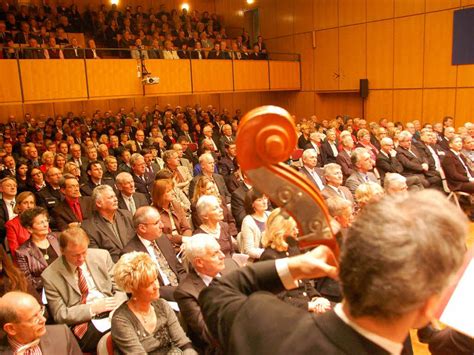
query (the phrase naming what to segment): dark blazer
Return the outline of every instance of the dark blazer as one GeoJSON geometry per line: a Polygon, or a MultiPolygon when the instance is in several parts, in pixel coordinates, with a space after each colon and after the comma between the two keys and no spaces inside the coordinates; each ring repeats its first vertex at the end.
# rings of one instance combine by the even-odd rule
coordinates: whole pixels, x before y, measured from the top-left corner
{"type": "MultiPolygon", "coordinates": [[[[175,290],[174,297],[179,306],[180,312],[188,328],[187,332],[192,341],[194,346],[198,347],[204,354],[214,354],[218,352],[217,348],[218,344],[209,331],[205,323],[198,300],[199,294],[206,286],[200,276],[191,268],[188,274],[175,290]]],[[[238,269],[237,263],[231,258],[224,259],[225,267],[221,275],[225,275],[234,270],[238,269]]]]}
{"type": "Polygon", "coordinates": [[[332,311],[317,316],[287,304],[270,294],[280,292],[284,289],[275,267],[275,261],[271,260],[257,263],[233,272],[226,276],[215,280],[211,286],[202,290],[199,299],[206,323],[212,334],[217,337],[226,354],[356,354],[387,355],[388,352],[361,335],[343,321],[332,311]]]}
{"type": "Polygon", "coordinates": [[[403,170],[403,167],[396,157],[388,156],[381,151],[376,158],[376,167],[380,175],[381,181],[382,183],[386,173],[395,173],[402,174],[403,170]]]}
{"type": "MultiPolygon", "coordinates": [[[[170,268],[177,276],[179,284],[185,277],[186,273],[184,268],[177,258],[175,252],[171,243],[168,238],[164,235],[156,239],[157,244],[168,263],[170,268]]],[[[128,253],[134,251],[138,251],[148,253],[146,248],[135,233],[134,236],[123,249],[122,254],[128,253]]],[[[160,284],[160,297],[170,301],[174,301],[174,292],[177,288],[173,286],[163,286],[161,278],[159,278],[160,284]]]]}
{"type": "Polygon", "coordinates": [[[23,52],[23,59],[45,59],[44,50],[40,48],[36,49],[24,49],[23,52]]]}
{"type": "MultiPolygon", "coordinates": [[[[214,173],[213,176],[214,181],[216,184],[220,194],[222,196],[225,198],[225,203],[227,204],[231,202],[231,195],[228,190],[224,179],[222,175],[214,173]]],[[[190,183],[189,188],[189,192],[188,196],[193,196],[195,186],[201,175],[198,175],[193,178],[190,183]]]]}
{"type": "Polygon", "coordinates": [[[131,213],[127,210],[118,209],[115,214],[115,220],[119,234],[119,239],[115,236],[108,224],[97,212],[94,212],[91,217],[83,222],[81,226],[86,232],[90,238],[90,248],[96,248],[108,250],[114,262],[117,262],[125,245],[127,245],[135,233],[133,226],[132,217],[131,213]]]}
{"type": "Polygon", "coordinates": [[[143,179],[132,173],[132,175],[135,185],[136,191],[140,192],[140,193],[144,194],[149,204],[152,202],[152,196],[151,196],[154,180],[149,178],[151,177],[145,173],[144,175],[145,179],[145,181],[143,181],[143,179]]]}
{"type": "Polygon", "coordinates": [[[339,151],[338,155],[336,158],[336,163],[340,165],[341,167],[344,178],[344,181],[352,174],[354,173],[354,169],[352,163],[351,158],[347,152],[343,149],[339,151]]]}
{"type": "Polygon", "coordinates": [[[191,53],[191,59],[199,59],[198,51],[201,55],[201,59],[206,59],[206,56],[204,51],[202,49],[201,51],[197,50],[192,50],[191,53]]]}
{"type": "MultiPolygon", "coordinates": [[[[34,288],[41,293],[41,288],[43,287],[43,283],[41,279],[41,274],[48,266],[48,264],[39,248],[33,243],[32,239],[29,239],[16,250],[16,260],[19,268],[26,277],[28,281],[30,281],[34,288]]],[[[50,234],[47,238],[50,244],[58,256],[60,258],[61,253],[58,241],[54,235],[50,234]]]]}
{"type": "Polygon", "coordinates": [[[57,206],[60,202],[64,200],[64,195],[58,190],[53,189],[50,184],[46,183],[46,187],[37,192],[38,199],[37,204],[45,208],[50,212],[51,212],[53,208],[57,206]]]}
{"type": "Polygon", "coordinates": [[[0,198],[0,241],[2,244],[6,236],[6,233],[5,224],[10,218],[6,204],[4,200],[0,198]]]}
{"type": "MultiPolygon", "coordinates": [[[[332,149],[328,141],[326,139],[321,145],[320,151],[321,151],[322,164],[323,166],[329,163],[337,163],[336,158],[332,149]]],[[[336,150],[338,145],[337,140],[335,143],[336,148],[336,150]]]]}
{"type": "MultiPolygon", "coordinates": [[[[143,206],[148,206],[149,204],[148,200],[144,194],[139,192],[135,192],[132,196],[135,203],[136,209],[137,209],[143,206]]],[[[120,192],[117,195],[119,209],[128,210],[127,205],[123,196],[120,192]]]]}
{"type": "MultiPolygon", "coordinates": [[[[51,216],[55,222],[55,230],[62,231],[67,228],[69,224],[75,222],[79,222],[79,221],[68,203],[64,199],[55,206],[51,212],[51,216]]],[[[79,204],[81,209],[83,220],[85,220],[91,216],[93,212],[93,207],[91,198],[87,196],[79,197],[79,204]]]]}
{"type": "Polygon", "coordinates": [[[415,155],[411,154],[408,150],[401,147],[397,147],[397,158],[403,167],[403,175],[408,176],[416,174],[425,174],[421,164],[425,163],[422,156],[414,145],[412,145],[411,150],[415,155]]]}
{"type": "MultiPolygon", "coordinates": [[[[69,328],[63,324],[57,325],[46,325],[46,332],[40,339],[39,345],[43,354],[79,355],[83,354],[75,338],[69,328]]],[[[0,355],[13,355],[13,353],[8,342],[7,336],[4,336],[0,341],[0,355]]]]}
{"type": "MultiPolygon", "coordinates": [[[[300,173],[301,173],[309,179],[314,186],[315,188],[319,190],[319,188],[315,180],[308,170],[304,165],[302,168],[301,166],[300,173]]],[[[323,185],[327,184],[326,183],[326,181],[323,175],[323,172],[321,168],[316,168],[316,171],[321,180],[323,185]]]]}
{"type": "MultiPolygon", "coordinates": [[[[450,189],[455,191],[462,190],[464,184],[470,183],[465,169],[458,157],[450,150],[446,154],[445,158],[442,161],[442,167],[445,173],[447,182],[450,189]]],[[[474,177],[474,173],[469,167],[469,166],[466,160],[465,164],[471,175],[474,177]]],[[[463,159],[463,156],[460,157],[463,159]]]]}
{"type": "Polygon", "coordinates": [[[249,189],[242,181],[240,187],[235,190],[234,191],[231,196],[231,212],[235,219],[237,227],[240,229],[243,220],[247,213],[246,213],[244,204],[246,195],[249,189]]]}
{"type": "Polygon", "coordinates": [[[63,53],[65,58],[68,59],[84,59],[85,57],[85,53],[83,48],[81,48],[77,47],[76,52],[72,46],[73,45],[70,45],[63,48],[63,53]],[[76,53],[77,50],[77,55],[76,53]]]}

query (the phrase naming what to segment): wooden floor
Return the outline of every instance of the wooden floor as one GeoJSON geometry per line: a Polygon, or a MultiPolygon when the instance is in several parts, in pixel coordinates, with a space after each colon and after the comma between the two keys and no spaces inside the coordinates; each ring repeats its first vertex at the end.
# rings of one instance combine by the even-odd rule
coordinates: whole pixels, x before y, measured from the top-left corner
{"type": "MultiPolygon", "coordinates": [[[[416,331],[411,331],[411,337],[415,355],[429,355],[430,353],[428,349],[427,345],[423,344],[419,342],[416,333],[416,331]]],[[[470,223],[470,231],[467,239],[467,243],[468,247],[470,247],[474,246],[474,223],[470,223]]]]}

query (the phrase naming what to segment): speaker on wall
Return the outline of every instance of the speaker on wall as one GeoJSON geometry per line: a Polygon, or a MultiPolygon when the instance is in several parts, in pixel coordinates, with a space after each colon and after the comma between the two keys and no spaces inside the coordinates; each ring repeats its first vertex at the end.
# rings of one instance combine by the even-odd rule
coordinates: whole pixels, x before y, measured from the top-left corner
{"type": "Polygon", "coordinates": [[[368,79],[360,79],[360,97],[364,99],[368,97],[369,91],[369,84],[368,79]]]}

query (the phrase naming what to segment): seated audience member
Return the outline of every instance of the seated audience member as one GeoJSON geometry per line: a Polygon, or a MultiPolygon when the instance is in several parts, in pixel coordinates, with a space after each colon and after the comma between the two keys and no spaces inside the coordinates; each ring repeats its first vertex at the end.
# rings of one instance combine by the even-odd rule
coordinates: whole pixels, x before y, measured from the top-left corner
{"type": "Polygon", "coordinates": [[[81,195],[86,196],[92,196],[93,191],[96,187],[104,185],[112,187],[114,183],[112,179],[104,178],[103,170],[101,162],[96,161],[88,162],[86,170],[87,178],[87,182],[81,185],[80,189],[81,195]]]}
{"type": "Polygon", "coordinates": [[[85,54],[87,59],[101,59],[97,50],[95,42],[93,39],[89,39],[87,43],[88,44],[88,48],[85,50],[85,54]]]}
{"type": "Polygon", "coordinates": [[[351,225],[353,221],[353,215],[354,211],[353,204],[348,200],[335,195],[328,198],[326,202],[330,216],[333,218],[336,223],[337,228],[335,230],[339,229],[340,235],[342,236],[342,240],[340,239],[337,240],[339,245],[342,245],[343,241],[347,234],[348,229],[351,225]]]}
{"type": "Polygon", "coordinates": [[[301,133],[298,139],[297,146],[299,149],[303,149],[304,150],[309,143],[310,145],[309,135],[310,137],[310,130],[311,130],[310,126],[306,124],[302,124],[300,128],[300,131],[301,133]]]}
{"type": "Polygon", "coordinates": [[[351,155],[354,147],[354,141],[351,135],[348,134],[341,138],[341,149],[338,154],[336,158],[336,163],[340,165],[342,169],[343,176],[345,181],[350,175],[354,173],[354,170],[351,159],[351,155]]]}
{"type": "Polygon", "coordinates": [[[70,174],[74,176],[78,181],[81,181],[82,177],[81,176],[81,169],[73,162],[67,162],[64,167],[63,173],[66,174],[70,174]]]}
{"type": "Polygon", "coordinates": [[[196,234],[184,243],[184,256],[189,272],[185,278],[179,285],[175,291],[174,296],[178,304],[182,318],[187,326],[187,332],[192,341],[195,348],[199,349],[200,353],[210,354],[217,353],[219,345],[209,332],[200,309],[198,298],[200,291],[209,285],[214,277],[224,275],[238,268],[236,262],[230,258],[225,258],[216,239],[210,235],[206,234],[196,234]]]}
{"type": "Polygon", "coordinates": [[[115,181],[116,179],[117,174],[119,173],[118,169],[118,165],[117,158],[113,156],[108,156],[104,159],[104,163],[106,170],[103,176],[109,178],[115,181]]]}
{"type": "Polygon", "coordinates": [[[193,177],[192,175],[186,167],[180,165],[180,160],[177,152],[173,150],[168,150],[164,152],[162,157],[166,168],[170,170],[173,174],[173,179],[176,187],[180,188],[189,197],[189,185],[193,177]]]}
{"type": "Polygon", "coordinates": [[[203,49],[202,51],[202,45],[200,41],[196,42],[194,48],[191,52],[191,59],[197,59],[199,60],[206,59],[206,55],[204,51],[203,49]]]}
{"type": "Polygon", "coordinates": [[[2,193],[2,197],[0,200],[0,241],[2,244],[6,236],[5,223],[8,221],[13,219],[17,214],[13,211],[16,204],[17,186],[16,180],[12,176],[8,176],[0,180],[0,192],[2,193]]]}
{"type": "Polygon", "coordinates": [[[194,230],[194,234],[198,234],[202,233],[211,235],[216,239],[221,247],[221,250],[226,257],[230,257],[233,253],[234,250],[232,237],[230,230],[229,225],[223,221],[224,216],[222,208],[220,207],[221,201],[215,195],[202,195],[196,204],[197,213],[202,223],[194,230]]]}
{"type": "Polygon", "coordinates": [[[128,210],[133,216],[136,211],[140,207],[148,205],[147,197],[143,194],[135,191],[135,183],[133,179],[132,175],[126,172],[121,172],[116,176],[115,183],[116,187],[118,191],[117,196],[119,209],[128,210]]]}
{"type": "Polygon", "coordinates": [[[206,176],[212,180],[215,184],[220,195],[224,197],[225,204],[229,204],[231,201],[231,195],[228,190],[226,186],[224,178],[219,174],[215,173],[215,159],[211,153],[203,153],[199,158],[199,163],[201,167],[202,171],[199,175],[195,176],[191,182],[189,188],[189,196],[193,196],[194,192],[195,185],[200,175],[206,176]]]}
{"type": "Polygon", "coordinates": [[[28,175],[28,166],[26,162],[24,161],[19,161],[16,165],[15,171],[16,171],[15,177],[17,182],[17,187],[18,193],[19,193],[30,190],[29,186],[28,175]]]}
{"type": "Polygon", "coordinates": [[[238,182],[239,186],[232,192],[231,197],[231,211],[234,218],[236,222],[237,228],[240,229],[242,222],[246,215],[245,204],[245,198],[247,193],[252,187],[248,178],[242,173],[242,181],[238,182]]]}
{"type": "Polygon", "coordinates": [[[41,297],[36,290],[26,278],[25,276],[13,262],[12,260],[7,254],[4,248],[0,244],[0,297],[8,292],[13,291],[18,291],[25,292],[30,294],[34,297],[41,303],[41,297]]]}
{"type": "Polygon", "coordinates": [[[324,166],[324,177],[326,181],[326,187],[322,190],[322,194],[325,199],[327,199],[334,196],[338,196],[342,198],[347,200],[352,203],[354,202],[353,196],[348,188],[344,186],[342,186],[343,176],[342,170],[340,165],[334,163],[330,163],[324,166]]]}
{"type": "Polygon", "coordinates": [[[439,173],[435,170],[430,168],[428,162],[423,159],[423,157],[416,147],[412,143],[412,134],[407,131],[402,131],[399,136],[399,145],[397,149],[397,158],[403,167],[402,175],[407,177],[412,176],[417,176],[425,188],[429,187],[434,188],[441,186],[441,179],[439,173]]]}
{"type": "Polygon", "coordinates": [[[198,354],[193,348],[191,342],[183,330],[173,310],[165,300],[160,299],[160,287],[158,281],[158,273],[155,264],[147,253],[140,252],[132,252],[122,256],[115,267],[114,273],[115,283],[132,297],[116,310],[112,318],[112,327],[111,334],[114,345],[120,354],[168,354],[173,353],[198,354]]]}
{"type": "MultiPolygon", "coordinates": [[[[297,225],[294,219],[278,207],[268,217],[266,229],[262,237],[262,244],[264,251],[260,257],[260,261],[281,259],[290,256],[299,255],[300,252],[295,239],[298,233],[297,225]]],[[[278,298],[294,306],[309,312],[323,313],[331,308],[330,303],[327,299],[320,297],[320,295],[309,281],[299,281],[297,288],[291,290],[278,293],[278,298]]]]}
{"type": "Polygon", "coordinates": [[[354,196],[357,187],[363,183],[371,181],[373,182],[377,182],[377,178],[375,176],[370,170],[374,169],[373,168],[373,162],[369,153],[365,148],[358,147],[352,152],[351,159],[355,170],[353,174],[346,180],[345,185],[351,192],[354,196]]]}
{"type": "MultiPolygon", "coordinates": [[[[237,155],[236,144],[234,143],[223,143],[222,150],[222,156],[217,165],[219,172],[225,179],[234,174],[236,170],[235,160],[237,155]]],[[[231,130],[230,125],[224,125],[230,128],[231,130]]],[[[230,184],[226,180],[227,186],[230,184]]]]}
{"type": "Polygon", "coordinates": [[[49,217],[47,212],[44,208],[38,207],[34,207],[23,212],[20,217],[21,224],[30,232],[31,237],[16,250],[16,261],[20,270],[24,273],[27,279],[33,286],[40,295],[42,293],[43,285],[41,277],[42,272],[61,255],[61,253],[56,236],[50,233],[49,224],[49,217]]]}
{"type": "Polygon", "coordinates": [[[13,291],[5,294],[0,300],[0,326],[4,333],[2,339],[0,339],[0,354],[50,354],[81,355],[82,352],[67,326],[63,324],[59,325],[46,325],[45,310],[45,306],[39,304],[35,298],[25,292],[17,291],[13,291]]]}
{"type": "Polygon", "coordinates": [[[253,50],[249,55],[249,59],[254,60],[266,60],[267,58],[267,54],[260,51],[258,44],[253,46],[253,50]]]}
{"type": "MultiPolygon", "coordinates": [[[[469,136],[465,136],[464,138],[463,136],[463,146],[462,153],[467,159],[468,157],[468,162],[470,162],[470,167],[474,166],[474,137],[469,136]]],[[[472,127],[474,128],[474,124],[471,124],[472,127]]]]}
{"type": "Polygon", "coordinates": [[[122,252],[123,254],[135,251],[148,253],[155,264],[158,271],[158,280],[160,284],[160,294],[162,298],[170,301],[174,301],[173,293],[180,282],[186,274],[185,270],[176,256],[173,246],[167,236],[162,233],[163,226],[159,212],[153,207],[149,206],[145,206],[138,209],[134,216],[133,221],[136,234],[124,248],[122,252]]]}
{"type": "Polygon", "coordinates": [[[139,38],[138,37],[135,41],[135,45],[133,49],[131,51],[131,55],[132,59],[149,59],[148,52],[145,48],[143,44],[142,45],[142,40],[139,38]]]}
{"type": "Polygon", "coordinates": [[[133,178],[135,185],[135,189],[146,196],[148,203],[151,203],[152,199],[151,194],[153,188],[153,184],[154,180],[146,174],[146,163],[144,157],[138,153],[134,153],[131,157],[130,161],[131,169],[131,174],[133,178]]]}
{"type": "Polygon", "coordinates": [[[371,143],[371,136],[370,132],[366,129],[359,129],[357,133],[357,147],[365,148],[369,154],[374,164],[375,164],[376,158],[378,153],[378,149],[371,143]]]}
{"type": "Polygon", "coordinates": [[[54,167],[49,167],[45,174],[46,186],[37,193],[38,199],[38,205],[48,209],[49,214],[65,197],[61,194],[60,187],[60,182],[62,178],[62,173],[58,168],[54,167]]]}
{"type": "Polygon", "coordinates": [[[86,233],[80,227],[71,227],[60,233],[59,242],[62,255],[43,272],[42,277],[49,309],[55,322],[60,324],[64,323],[70,326],[83,352],[94,352],[98,342],[106,331],[99,330],[94,326],[93,317],[104,318],[127,298],[124,292],[119,291],[115,285],[112,275],[114,265],[109,253],[105,250],[95,249],[88,249],[89,239],[86,233]]]}
{"type": "Polygon", "coordinates": [[[167,40],[164,44],[164,49],[162,53],[163,55],[163,59],[180,59],[178,55],[176,50],[174,49],[172,45],[173,45],[171,41],[167,40]]]}
{"type": "Polygon", "coordinates": [[[44,176],[39,167],[30,168],[28,174],[30,178],[28,182],[30,187],[32,191],[36,194],[40,191],[46,187],[46,182],[45,184],[44,176]]]}
{"type": "Polygon", "coordinates": [[[92,204],[95,209],[90,218],[83,221],[81,225],[90,238],[90,248],[98,248],[107,250],[110,254],[112,260],[117,261],[123,248],[130,240],[133,236],[134,232],[131,213],[126,210],[122,210],[118,208],[118,201],[114,191],[109,185],[103,185],[95,188],[92,195],[92,204]]]}
{"type": "Polygon", "coordinates": [[[390,195],[401,193],[406,193],[408,189],[407,182],[407,178],[397,173],[388,173],[385,175],[384,182],[384,189],[387,194],[390,195]]]}
{"type": "MultiPolygon", "coordinates": [[[[173,200],[177,201],[185,212],[187,216],[189,216],[191,212],[191,202],[181,189],[177,188],[173,182],[172,194],[173,192],[173,200]]],[[[169,169],[165,168],[159,170],[156,175],[155,177],[155,181],[158,180],[164,179],[171,180],[172,182],[173,174],[169,169]]]]}
{"type": "Polygon", "coordinates": [[[375,182],[369,181],[359,185],[356,190],[354,196],[357,209],[359,211],[366,207],[369,203],[370,204],[377,202],[382,198],[384,194],[384,190],[379,184],[375,182]]]}
{"type": "Polygon", "coordinates": [[[28,41],[28,48],[23,49],[23,59],[46,59],[45,54],[45,50],[40,47],[36,38],[31,37],[28,41]]]}
{"type": "Polygon", "coordinates": [[[14,212],[18,215],[11,220],[5,223],[6,235],[8,242],[8,246],[11,254],[14,260],[16,260],[16,250],[24,243],[30,238],[30,232],[21,224],[20,219],[21,214],[27,210],[31,209],[36,207],[36,199],[33,193],[28,191],[24,191],[16,196],[16,204],[14,208],[14,212]]]}
{"type": "Polygon", "coordinates": [[[54,161],[54,166],[57,167],[64,175],[64,169],[66,162],[66,157],[65,155],[61,153],[57,153],[55,156],[54,161]]]}
{"type": "Polygon", "coordinates": [[[184,238],[192,235],[192,230],[187,219],[185,212],[180,205],[174,198],[173,191],[173,181],[170,179],[164,179],[160,180],[156,180],[153,189],[153,206],[157,208],[160,214],[163,225],[163,232],[171,241],[175,249],[178,251],[184,238]]]}
{"type": "Polygon", "coordinates": [[[327,247],[321,246],[307,254],[275,262],[271,261],[259,263],[236,271],[220,279],[201,292],[199,301],[209,329],[222,345],[224,353],[243,353],[247,351],[271,353],[341,353],[355,354],[378,353],[402,353],[404,340],[409,336],[409,328],[421,328],[429,322],[438,306],[439,296],[448,285],[462,263],[465,252],[465,239],[467,232],[467,218],[457,209],[453,208],[440,192],[426,190],[403,196],[382,199],[379,203],[368,206],[358,217],[350,229],[341,252],[339,277],[345,302],[335,306],[335,310],[316,317],[290,308],[265,291],[275,291],[294,288],[294,280],[328,276],[334,277],[337,273],[334,257],[327,247]],[[288,338],[288,324],[290,323],[296,337],[288,338]],[[270,323],[275,324],[270,339],[266,327],[270,323]],[[353,339],[348,343],[341,343],[339,339],[349,337],[353,339]],[[413,220],[424,222],[413,224],[413,220]],[[436,264],[436,273],[432,272],[436,264]],[[312,336],[308,337],[308,328],[312,336]]]}
{"type": "Polygon", "coordinates": [[[192,222],[195,227],[201,225],[201,221],[197,212],[196,208],[197,202],[201,196],[207,195],[210,196],[215,196],[219,200],[224,216],[223,221],[229,225],[230,232],[232,236],[236,236],[238,232],[235,224],[235,220],[229,210],[227,206],[223,203],[222,198],[215,189],[215,185],[209,178],[205,176],[201,176],[199,180],[197,181],[192,200],[191,208],[192,212],[192,222]]]}
{"type": "Polygon", "coordinates": [[[52,210],[51,214],[55,224],[56,230],[62,231],[68,227],[79,226],[83,221],[91,216],[93,211],[91,198],[87,196],[81,196],[79,183],[75,176],[69,174],[65,174],[60,181],[61,192],[64,196],[64,200],[58,203],[52,210]]]}
{"type": "Polygon", "coordinates": [[[300,172],[307,177],[318,190],[322,191],[326,182],[322,174],[322,169],[317,167],[317,154],[315,150],[311,149],[308,149],[303,152],[302,157],[303,166],[301,167],[300,172]]]}
{"type": "Polygon", "coordinates": [[[462,138],[456,135],[450,139],[449,146],[449,150],[442,161],[442,167],[445,173],[447,182],[450,189],[454,191],[460,191],[468,193],[474,193],[474,173],[470,168],[466,157],[461,153],[462,147],[462,138]]]}
{"type": "Polygon", "coordinates": [[[247,192],[245,199],[245,209],[247,214],[243,220],[242,225],[239,243],[240,251],[245,254],[249,255],[251,259],[255,260],[259,259],[264,250],[261,245],[262,234],[265,232],[268,215],[267,208],[268,210],[268,201],[267,197],[253,188],[247,192]]]}
{"type": "Polygon", "coordinates": [[[71,40],[71,44],[64,47],[64,57],[67,59],[84,59],[84,50],[83,48],[79,46],[77,39],[74,36],[71,40]]]}
{"type": "Polygon", "coordinates": [[[55,37],[50,37],[48,41],[48,46],[45,52],[45,55],[46,59],[64,59],[64,55],[63,52],[57,44],[56,41],[55,37]]]}
{"type": "Polygon", "coordinates": [[[16,176],[16,172],[15,168],[16,166],[15,162],[15,158],[7,153],[8,154],[4,156],[2,160],[3,164],[2,169],[4,169],[0,171],[0,179],[2,179],[7,176],[15,177],[16,176]]]}
{"type": "Polygon", "coordinates": [[[158,39],[154,39],[152,42],[151,48],[148,49],[148,53],[149,59],[163,59],[162,49],[160,46],[158,39]]]}

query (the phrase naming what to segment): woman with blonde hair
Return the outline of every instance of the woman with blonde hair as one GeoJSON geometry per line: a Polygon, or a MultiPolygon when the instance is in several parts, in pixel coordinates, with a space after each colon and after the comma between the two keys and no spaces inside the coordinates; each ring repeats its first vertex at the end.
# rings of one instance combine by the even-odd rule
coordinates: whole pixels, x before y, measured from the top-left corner
{"type": "Polygon", "coordinates": [[[377,202],[383,197],[385,193],[382,187],[377,183],[370,181],[358,186],[356,190],[354,195],[358,210],[359,211],[363,208],[370,203],[377,202]]]}
{"type": "MultiPolygon", "coordinates": [[[[267,222],[266,229],[262,237],[262,246],[265,248],[260,257],[260,261],[284,258],[291,256],[299,255],[300,253],[295,239],[298,233],[296,221],[284,211],[280,208],[276,208],[268,217],[267,222]]],[[[286,290],[278,294],[279,298],[292,305],[310,312],[323,313],[332,308],[329,300],[323,298],[313,286],[309,280],[299,281],[299,287],[292,290],[286,290]]]]}
{"type": "Polygon", "coordinates": [[[42,155],[42,156],[41,160],[43,164],[40,166],[40,170],[44,173],[50,168],[54,166],[54,158],[55,154],[50,151],[45,151],[42,155]]]}
{"type": "Polygon", "coordinates": [[[63,174],[66,163],[66,159],[67,160],[65,155],[61,153],[57,153],[54,158],[54,166],[58,168],[63,174]]]}
{"type": "Polygon", "coordinates": [[[16,250],[24,243],[30,238],[30,233],[27,228],[23,227],[20,221],[20,215],[25,211],[32,208],[36,207],[36,200],[35,196],[32,192],[28,191],[24,191],[17,195],[16,200],[16,204],[14,210],[17,216],[10,220],[5,223],[6,232],[6,236],[11,255],[15,261],[16,259],[16,250]]]}
{"type": "Polygon", "coordinates": [[[214,182],[207,176],[201,175],[197,181],[194,189],[194,193],[192,197],[191,212],[193,225],[196,227],[201,225],[202,222],[197,212],[196,206],[199,198],[205,195],[210,196],[214,196],[218,199],[224,215],[223,220],[229,227],[230,234],[233,236],[236,236],[238,232],[234,218],[230,212],[227,206],[223,201],[222,197],[219,193],[214,182]]]}
{"type": "Polygon", "coordinates": [[[198,354],[193,348],[190,340],[183,330],[174,312],[165,300],[160,299],[158,272],[155,264],[148,253],[141,252],[131,252],[122,256],[114,267],[114,278],[117,285],[124,291],[131,294],[131,298],[120,306],[114,313],[112,318],[111,337],[118,353],[123,354],[143,355],[148,354],[198,354]]]}

